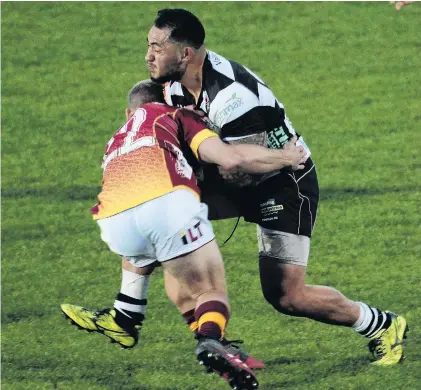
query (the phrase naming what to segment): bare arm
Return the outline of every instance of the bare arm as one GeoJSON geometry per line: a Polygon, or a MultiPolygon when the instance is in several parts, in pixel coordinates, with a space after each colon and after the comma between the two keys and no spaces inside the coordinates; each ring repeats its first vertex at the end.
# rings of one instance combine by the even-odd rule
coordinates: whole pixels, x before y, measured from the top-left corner
{"type": "Polygon", "coordinates": [[[295,146],[296,137],[292,138],[282,149],[269,149],[258,145],[246,144],[242,144],[232,145],[226,144],[216,137],[212,137],[207,139],[201,143],[198,150],[200,158],[205,162],[214,163],[221,166],[225,170],[232,170],[237,169],[244,172],[252,174],[262,174],[270,172],[286,167],[292,167],[296,169],[303,169],[303,164],[305,161],[305,152],[302,146],[295,146]]]}

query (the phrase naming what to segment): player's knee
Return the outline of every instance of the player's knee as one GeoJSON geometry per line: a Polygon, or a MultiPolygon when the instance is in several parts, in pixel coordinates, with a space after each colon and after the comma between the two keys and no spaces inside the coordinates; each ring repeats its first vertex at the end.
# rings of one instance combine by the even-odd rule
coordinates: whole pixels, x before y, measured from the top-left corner
{"type": "Polygon", "coordinates": [[[263,295],[267,302],[273,306],[277,311],[283,314],[292,315],[300,315],[301,311],[301,302],[303,298],[298,289],[297,290],[293,289],[289,290],[283,289],[282,287],[278,287],[262,286],[263,295]]]}
{"type": "Polygon", "coordinates": [[[300,315],[301,313],[301,298],[300,294],[296,293],[290,293],[280,297],[278,304],[278,311],[279,311],[285,314],[292,315],[300,315]]]}

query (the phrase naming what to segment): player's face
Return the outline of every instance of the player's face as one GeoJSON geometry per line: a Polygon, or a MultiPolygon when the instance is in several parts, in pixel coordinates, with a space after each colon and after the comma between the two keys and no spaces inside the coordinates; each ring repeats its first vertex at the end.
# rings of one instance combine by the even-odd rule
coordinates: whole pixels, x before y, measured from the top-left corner
{"type": "Polygon", "coordinates": [[[180,81],[186,70],[186,63],[183,59],[183,50],[181,46],[169,40],[170,33],[170,29],[159,29],[153,26],[150,31],[147,38],[148,44],[148,49],[145,57],[150,75],[151,80],[161,83],[169,81],[180,81]]]}

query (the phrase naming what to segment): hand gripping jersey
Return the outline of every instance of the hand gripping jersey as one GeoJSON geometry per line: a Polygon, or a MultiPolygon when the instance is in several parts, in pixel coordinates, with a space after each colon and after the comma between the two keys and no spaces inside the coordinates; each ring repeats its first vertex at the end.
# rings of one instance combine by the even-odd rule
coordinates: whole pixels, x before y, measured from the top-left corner
{"type": "Polygon", "coordinates": [[[99,202],[92,210],[95,219],[106,218],[183,187],[193,192],[199,198],[200,193],[192,167],[186,159],[184,153],[192,152],[198,158],[198,147],[205,139],[218,135],[208,129],[202,120],[195,114],[187,110],[182,110],[158,103],[150,103],[142,106],[136,110],[134,115],[116,132],[107,145],[102,164],[103,171],[102,190],[98,197],[99,202]]]}

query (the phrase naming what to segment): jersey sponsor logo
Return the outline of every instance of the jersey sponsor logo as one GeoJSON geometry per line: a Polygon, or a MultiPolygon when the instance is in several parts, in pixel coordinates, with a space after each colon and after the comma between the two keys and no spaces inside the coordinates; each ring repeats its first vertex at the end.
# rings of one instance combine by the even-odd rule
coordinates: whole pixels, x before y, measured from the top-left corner
{"type": "Polygon", "coordinates": [[[187,245],[196,241],[201,237],[204,235],[201,231],[200,226],[200,222],[199,220],[192,228],[188,228],[186,232],[182,231],[179,233],[181,237],[181,239],[184,245],[187,245]]]}
{"type": "Polygon", "coordinates": [[[260,204],[260,205],[262,208],[266,206],[271,206],[275,205],[275,199],[269,199],[269,200],[265,202],[260,204]]]}
{"type": "Polygon", "coordinates": [[[262,221],[278,220],[278,212],[284,209],[283,205],[276,205],[276,202],[274,198],[272,198],[267,200],[267,201],[260,204],[261,211],[262,217],[262,221]]]}
{"type": "Polygon", "coordinates": [[[267,143],[269,147],[269,148],[276,149],[282,148],[283,145],[287,142],[289,137],[288,136],[282,126],[277,128],[276,128],[268,132],[267,133],[267,143]]]}
{"type": "Polygon", "coordinates": [[[220,58],[216,54],[212,52],[208,52],[208,57],[211,63],[216,66],[221,64],[222,62],[220,58]]]}
{"type": "Polygon", "coordinates": [[[231,97],[226,101],[222,109],[221,110],[217,110],[215,114],[215,121],[216,125],[220,126],[223,122],[225,118],[226,118],[236,109],[244,104],[242,98],[241,98],[236,94],[238,93],[233,93],[231,97]]]}

